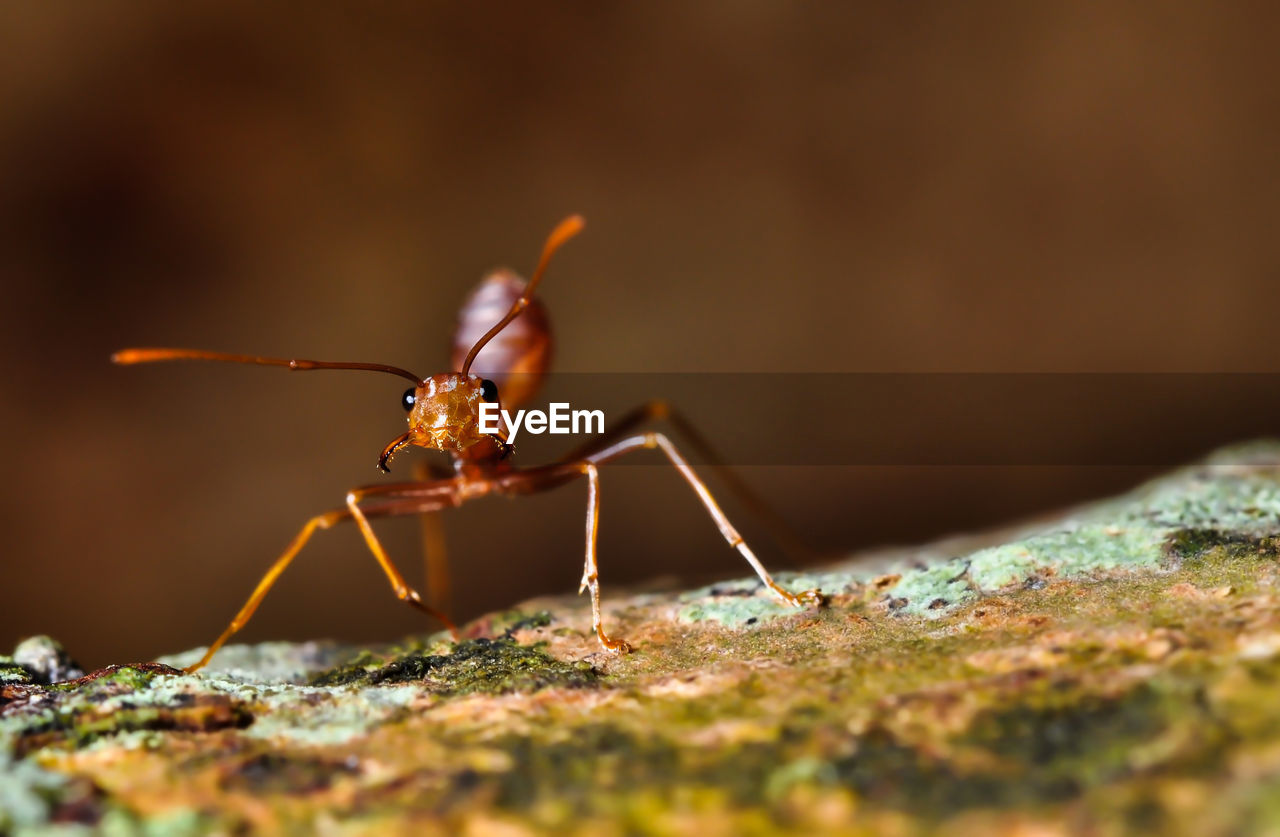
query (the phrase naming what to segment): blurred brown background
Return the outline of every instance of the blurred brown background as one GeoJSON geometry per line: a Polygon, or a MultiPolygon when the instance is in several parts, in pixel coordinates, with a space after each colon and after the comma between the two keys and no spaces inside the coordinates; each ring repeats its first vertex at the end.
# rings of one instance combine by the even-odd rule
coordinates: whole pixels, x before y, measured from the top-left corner
{"type": "MultiPolygon", "coordinates": [[[[501,263],[527,272],[551,224],[570,211],[586,215],[589,229],[560,256],[544,291],[558,333],[558,369],[576,371],[1278,371],[1273,321],[1280,296],[1280,110],[1274,4],[790,4],[729,1],[703,4],[324,4],[306,9],[221,3],[7,4],[0,8],[0,234],[4,575],[0,590],[0,650],[27,633],[55,633],[88,665],[138,659],[211,641],[304,518],[339,502],[348,486],[374,481],[376,453],[402,429],[401,386],[385,376],[200,366],[113,369],[108,354],[125,345],[166,345],[395,363],[422,373],[442,371],[455,308],[483,271],[501,263]]],[[[838,551],[987,525],[1122,488],[1145,475],[1140,468],[828,468],[751,468],[745,476],[825,549],[838,551]]],[[[574,590],[581,569],[581,488],[523,501],[481,503],[448,516],[462,618],[538,593],[574,590]]],[[[613,469],[604,477],[601,545],[605,591],[666,573],[745,573],[673,474],[657,467],[613,469]]],[[[419,616],[395,602],[352,529],[317,538],[241,637],[385,639],[424,628],[419,616]]],[[[382,523],[386,544],[412,576],[419,572],[414,522],[382,523]]],[[[760,444],[785,431],[760,414],[730,417],[760,444]]],[[[1216,405],[1195,405],[1214,443],[1216,405]]],[[[770,564],[788,563],[746,522],[770,564]]]]}

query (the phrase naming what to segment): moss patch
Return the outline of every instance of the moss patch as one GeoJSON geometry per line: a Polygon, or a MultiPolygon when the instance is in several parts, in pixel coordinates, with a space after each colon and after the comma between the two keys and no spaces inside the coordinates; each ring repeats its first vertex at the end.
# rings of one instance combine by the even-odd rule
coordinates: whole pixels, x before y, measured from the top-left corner
{"type": "Polygon", "coordinates": [[[365,655],[354,662],[320,674],[311,683],[316,686],[365,686],[399,683],[416,683],[429,692],[452,695],[475,693],[498,694],[533,691],[554,686],[576,688],[597,685],[598,675],[588,662],[563,662],[534,647],[523,646],[510,639],[474,639],[458,643],[449,654],[441,655],[408,654],[385,662],[372,655],[365,655]]]}
{"type": "Polygon", "coordinates": [[[0,656],[0,688],[7,686],[20,686],[34,683],[34,678],[31,671],[24,666],[14,661],[11,657],[0,656]]]}

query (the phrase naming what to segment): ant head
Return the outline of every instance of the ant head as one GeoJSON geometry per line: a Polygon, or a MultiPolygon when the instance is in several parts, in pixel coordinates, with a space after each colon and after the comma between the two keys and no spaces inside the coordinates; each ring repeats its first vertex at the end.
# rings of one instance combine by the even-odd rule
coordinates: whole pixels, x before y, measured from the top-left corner
{"type": "Polygon", "coordinates": [[[505,428],[495,435],[481,432],[479,418],[481,405],[487,403],[499,404],[497,387],[493,382],[475,375],[458,373],[443,373],[424,379],[420,384],[405,391],[402,396],[402,405],[408,412],[408,431],[388,445],[379,460],[379,468],[388,472],[390,459],[400,447],[411,445],[452,453],[459,453],[485,440],[494,440],[504,451],[507,446],[505,428]]]}
{"type": "Polygon", "coordinates": [[[565,242],[580,232],[584,224],[582,217],[574,215],[563,220],[552,232],[544,245],[540,259],[528,283],[502,319],[480,337],[465,356],[458,372],[441,374],[424,379],[403,395],[403,404],[409,411],[409,430],[389,444],[382,453],[377,466],[385,472],[389,471],[389,462],[400,447],[413,445],[457,454],[488,439],[498,455],[505,456],[510,453],[506,432],[499,421],[500,431],[496,434],[481,433],[479,425],[480,404],[487,402],[498,403],[497,388],[493,382],[469,373],[473,362],[484,346],[526,310],[554,252],[565,242]]]}

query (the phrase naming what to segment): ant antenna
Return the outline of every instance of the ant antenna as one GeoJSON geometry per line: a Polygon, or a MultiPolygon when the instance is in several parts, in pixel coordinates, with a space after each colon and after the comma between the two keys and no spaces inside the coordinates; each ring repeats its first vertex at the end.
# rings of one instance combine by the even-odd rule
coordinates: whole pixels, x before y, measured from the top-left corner
{"type": "Polygon", "coordinates": [[[460,371],[464,375],[468,374],[470,366],[482,348],[495,336],[525,310],[529,303],[537,286],[543,275],[551,257],[559,247],[581,231],[586,223],[580,215],[573,215],[560,222],[547,239],[537,266],[523,292],[505,316],[476,342],[467,355],[460,371]]]}
{"type": "Polygon", "coordinates": [[[300,359],[290,359],[223,353],[189,349],[157,348],[129,348],[112,354],[112,362],[122,365],[178,360],[199,360],[286,367],[292,371],[306,371],[320,369],[345,369],[383,372],[400,376],[413,381],[420,386],[423,382],[418,376],[404,369],[384,364],[351,362],[329,362],[300,359]]]}

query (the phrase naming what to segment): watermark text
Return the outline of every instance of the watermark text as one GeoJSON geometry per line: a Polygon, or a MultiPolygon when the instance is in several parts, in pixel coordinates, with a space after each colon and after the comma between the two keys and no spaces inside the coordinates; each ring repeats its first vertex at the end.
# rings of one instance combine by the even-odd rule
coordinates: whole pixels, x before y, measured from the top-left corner
{"type": "Polygon", "coordinates": [[[513,444],[522,427],[530,433],[536,435],[547,433],[558,435],[596,433],[604,433],[604,414],[602,410],[573,410],[567,402],[551,402],[548,411],[519,409],[513,414],[494,403],[486,402],[479,406],[479,431],[488,434],[497,434],[500,429],[500,419],[508,428],[507,442],[513,444]]]}

